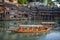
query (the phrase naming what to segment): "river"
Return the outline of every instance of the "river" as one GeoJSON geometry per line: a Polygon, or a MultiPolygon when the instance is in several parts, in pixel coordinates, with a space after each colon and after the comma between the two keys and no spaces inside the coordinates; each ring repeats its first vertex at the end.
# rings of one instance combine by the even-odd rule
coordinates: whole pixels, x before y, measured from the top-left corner
{"type": "MultiPolygon", "coordinates": [[[[58,29],[54,30],[49,31],[51,32],[45,33],[14,33],[7,31],[6,32],[7,28],[6,30],[2,31],[0,31],[0,40],[60,40],[60,31],[58,29]]],[[[9,22],[9,21],[7,22],[3,21],[5,22],[0,21],[0,26],[3,27],[4,27],[8,28],[13,26],[16,27],[20,25],[16,24],[19,22],[14,23],[16,22],[9,22]]]]}

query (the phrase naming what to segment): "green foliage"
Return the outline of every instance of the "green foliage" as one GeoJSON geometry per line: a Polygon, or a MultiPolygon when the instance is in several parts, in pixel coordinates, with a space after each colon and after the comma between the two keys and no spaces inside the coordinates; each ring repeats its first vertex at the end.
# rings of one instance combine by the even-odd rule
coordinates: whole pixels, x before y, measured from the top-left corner
{"type": "MultiPolygon", "coordinates": [[[[49,5],[54,6],[55,4],[50,0],[45,1],[47,0],[31,0],[34,2],[41,2],[46,4],[49,5]],[[46,2],[47,2],[48,3],[46,3],[46,2]]],[[[28,4],[30,0],[18,0],[18,3],[21,4],[28,4]]]]}
{"type": "Polygon", "coordinates": [[[18,3],[21,4],[27,4],[29,2],[26,0],[18,0],[18,3]]]}
{"type": "Polygon", "coordinates": [[[60,2],[60,0],[57,0],[57,2],[60,2]]]}
{"type": "MultiPolygon", "coordinates": [[[[18,0],[18,3],[21,4],[28,4],[29,2],[29,0],[18,0]]],[[[44,2],[44,0],[31,0],[34,2],[44,2]]]]}
{"type": "Polygon", "coordinates": [[[33,2],[36,2],[36,0],[33,0],[33,2]]]}
{"type": "Polygon", "coordinates": [[[55,6],[55,4],[50,0],[48,0],[48,4],[51,6],[55,6]]]}
{"type": "Polygon", "coordinates": [[[43,0],[38,0],[38,1],[43,3],[45,1],[43,0]]]}

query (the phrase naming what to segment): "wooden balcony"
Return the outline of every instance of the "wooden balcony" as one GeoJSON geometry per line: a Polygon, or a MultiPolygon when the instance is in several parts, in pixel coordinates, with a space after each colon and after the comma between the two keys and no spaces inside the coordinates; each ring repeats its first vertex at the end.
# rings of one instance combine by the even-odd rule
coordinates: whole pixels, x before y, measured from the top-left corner
{"type": "Polygon", "coordinates": [[[2,4],[4,3],[0,2],[0,6],[4,5],[2,4]]]}

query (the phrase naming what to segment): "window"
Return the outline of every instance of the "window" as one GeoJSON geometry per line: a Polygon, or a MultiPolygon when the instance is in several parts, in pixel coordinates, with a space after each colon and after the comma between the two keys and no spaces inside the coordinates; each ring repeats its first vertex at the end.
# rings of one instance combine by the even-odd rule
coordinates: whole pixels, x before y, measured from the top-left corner
{"type": "Polygon", "coordinates": [[[14,15],[14,18],[16,18],[16,15],[14,15]]]}

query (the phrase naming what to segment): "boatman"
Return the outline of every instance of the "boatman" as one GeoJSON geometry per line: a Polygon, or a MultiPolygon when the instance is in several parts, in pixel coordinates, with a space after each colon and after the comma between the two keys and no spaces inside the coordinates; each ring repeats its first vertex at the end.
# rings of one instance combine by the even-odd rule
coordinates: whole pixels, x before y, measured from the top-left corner
{"type": "Polygon", "coordinates": [[[18,31],[22,31],[22,26],[20,26],[18,30],[18,31]]]}

